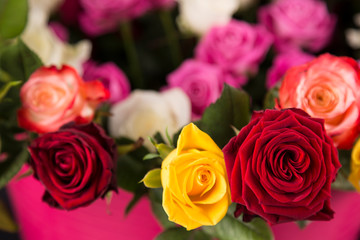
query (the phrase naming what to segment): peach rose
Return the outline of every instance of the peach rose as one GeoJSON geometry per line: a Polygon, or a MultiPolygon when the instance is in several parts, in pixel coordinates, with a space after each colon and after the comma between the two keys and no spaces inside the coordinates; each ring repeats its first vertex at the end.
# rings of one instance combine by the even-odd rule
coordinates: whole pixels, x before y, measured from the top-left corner
{"type": "Polygon", "coordinates": [[[360,130],[359,126],[360,118],[360,70],[356,61],[348,57],[338,57],[328,54],[323,54],[308,63],[291,68],[285,75],[279,91],[280,108],[289,108],[294,107],[302,109],[313,117],[325,119],[325,128],[327,132],[332,138],[336,147],[343,149],[350,149],[360,130]]]}
{"type": "Polygon", "coordinates": [[[32,74],[27,82],[22,87],[20,91],[20,96],[22,104],[22,108],[18,112],[18,118],[19,126],[31,131],[39,133],[44,133],[58,130],[63,125],[69,122],[74,121],[78,123],[86,123],[91,121],[94,115],[94,112],[99,103],[109,98],[109,93],[104,87],[100,81],[91,81],[85,83],[75,70],[72,67],[64,65],[60,70],[54,66],[48,67],[41,67],[32,74]]]}

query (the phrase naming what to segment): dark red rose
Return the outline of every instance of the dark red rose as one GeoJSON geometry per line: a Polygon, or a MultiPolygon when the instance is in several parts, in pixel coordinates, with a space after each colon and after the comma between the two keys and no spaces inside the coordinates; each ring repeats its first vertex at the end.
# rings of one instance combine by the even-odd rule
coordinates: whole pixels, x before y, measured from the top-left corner
{"type": "Polygon", "coordinates": [[[249,124],[242,129],[236,137],[232,138],[228,144],[223,149],[232,197],[232,201],[237,203],[237,208],[235,212],[236,217],[243,213],[245,221],[251,220],[252,217],[258,215],[272,224],[297,220],[328,220],[332,218],[334,213],[330,207],[330,200],[331,184],[335,178],[338,170],[341,166],[338,159],[337,151],[331,139],[326,133],[324,127],[324,120],[310,117],[307,113],[299,109],[287,109],[283,110],[267,110],[254,113],[249,124]]]}
{"type": "Polygon", "coordinates": [[[64,126],[58,131],[45,134],[34,140],[29,147],[31,157],[30,163],[34,171],[34,176],[42,182],[46,190],[43,198],[49,205],[69,210],[82,206],[86,206],[99,197],[103,197],[109,190],[113,190],[117,191],[116,186],[115,170],[116,162],[115,152],[116,148],[113,140],[107,136],[102,128],[92,123],[88,124],[82,125],[69,124],[64,126]]]}

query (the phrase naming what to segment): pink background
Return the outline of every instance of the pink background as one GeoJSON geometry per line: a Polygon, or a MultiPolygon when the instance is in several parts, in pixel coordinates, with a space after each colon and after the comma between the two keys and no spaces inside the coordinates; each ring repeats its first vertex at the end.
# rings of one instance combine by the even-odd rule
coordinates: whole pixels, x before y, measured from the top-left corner
{"type": "MultiPolygon", "coordinates": [[[[122,239],[143,240],[152,239],[162,230],[154,218],[151,212],[148,200],[144,197],[127,217],[124,216],[124,211],[127,204],[131,198],[131,194],[121,191],[117,195],[115,194],[109,207],[108,208],[104,200],[98,200],[91,205],[87,207],[71,211],[58,210],[49,207],[44,203],[40,201],[44,190],[41,184],[32,177],[28,177],[17,182],[13,182],[9,185],[8,190],[12,199],[12,203],[20,225],[22,238],[25,240],[89,240],[122,239]],[[109,215],[106,210],[111,210],[109,215]]],[[[305,229],[300,230],[295,223],[291,223],[281,224],[273,226],[275,240],[289,240],[318,239],[335,240],[339,239],[356,240],[360,229],[360,194],[357,193],[333,191],[332,206],[336,213],[334,219],[329,222],[312,222],[305,229]]]]}
{"type": "Polygon", "coordinates": [[[124,214],[127,204],[132,198],[131,194],[120,190],[118,194],[114,194],[110,206],[108,207],[105,200],[99,199],[89,206],[70,211],[59,210],[50,207],[41,201],[44,190],[43,186],[36,180],[32,177],[28,177],[17,182],[12,182],[7,188],[10,195],[12,204],[20,226],[21,236],[23,240],[96,240],[127,239],[137,240],[152,239],[162,230],[152,215],[149,204],[146,198],[141,199],[140,203],[136,205],[127,217],[124,214]],[[109,209],[110,214],[106,213],[109,209]]]}

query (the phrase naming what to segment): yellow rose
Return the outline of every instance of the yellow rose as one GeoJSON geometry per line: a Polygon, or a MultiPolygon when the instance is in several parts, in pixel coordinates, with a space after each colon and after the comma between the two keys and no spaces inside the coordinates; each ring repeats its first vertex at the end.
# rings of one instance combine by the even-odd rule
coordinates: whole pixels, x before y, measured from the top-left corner
{"type": "Polygon", "coordinates": [[[169,154],[164,160],[162,164],[161,175],[161,180],[163,188],[163,207],[169,218],[169,220],[185,227],[189,230],[205,225],[216,225],[225,215],[231,202],[230,192],[224,159],[222,151],[210,137],[191,123],[184,127],[178,139],[178,147],[169,154]]]}
{"type": "Polygon", "coordinates": [[[360,140],[358,140],[354,146],[352,151],[351,158],[351,170],[348,180],[349,178],[349,180],[357,190],[358,191],[360,191],[360,140]]]}

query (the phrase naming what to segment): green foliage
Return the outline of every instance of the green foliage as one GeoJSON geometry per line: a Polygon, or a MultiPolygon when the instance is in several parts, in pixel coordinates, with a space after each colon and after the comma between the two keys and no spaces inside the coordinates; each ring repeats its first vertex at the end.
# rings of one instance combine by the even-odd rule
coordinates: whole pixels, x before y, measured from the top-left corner
{"type": "Polygon", "coordinates": [[[179,227],[175,227],[167,229],[155,238],[155,240],[170,240],[168,239],[175,240],[182,240],[186,239],[199,240],[209,240],[212,238],[209,236],[201,230],[196,229],[198,230],[187,231],[186,229],[179,227]]]}
{"type": "Polygon", "coordinates": [[[206,226],[202,228],[207,234],[212,236],[220,240],[246,239],[249,240],[269,240],[274,239],[270,228],[265,221],[259,218],[254,218],[250,223],[245,223],[240,220],[236,219],[230,215],[226,215],[217,225],[213,226],[206,226]]]}
{"type": "Polygon", "coordinates": [[[13,38],[19,35],[24,29],[26,25],[28,9],[28,5],[27,0],[0,0],[0,39],[6,39],[13,38]]]}
{"type": "Polygon", "coordinates": [[[17,39],[16,41],[12,42],[1,49],[0,50],[0,69],[5,72],[11,76],[13,80],[17,80],[26,81],[34,71],[43,65],[41,61],[37,55],[25,45],[21,39],[17,39]]]}
{"type": "Polygon", "coordinates": [[[0,103],[1,101],[12,87],[16,86],[22,83],[20,82],[22,81],[10,81],[12,82],[7,82],[5,85],[0,88],[0,103]]]}
{"type": "Polygon", "coordinates": [[[264,109],[274,109],[276,104],[276,100],[278,97],[278,95],[279,87],[277,86],[268,91],[265,96],[264,105],[264,109]]]}
{"type": "Polygon", "coordinates": [[[232,127],[234,127],[239,130],[243,127],[249,122],[250,116],[250,103],[249,96],[244,91],[236,89],[227,85],[225,85],[221,96],[216,102],[208,107],[205,111],[201,120],[195,124],[201,129],[201,130],[209,134],[212,138],[218,145],[220,148],[224,147],[231,137],[236,136],[232,127]]]}
{"type": "Polygon", "coordinates": [[[26,142],[15,140],[14,135],[20,133],[24,133],[24,130],[18,127],[17,123],[16,112],[21,107],[19,94],[21,85],[27,79],[28,79],[32,72],[41,66],[42,64],[38,57],[20,40],[16,40],[9,44],[4,48],[0,49],[0,101],[0,115],[1,153],[5,154],[8,156],[5,161],[0,163],[0,188],[4,187],[10,179],[14,177],[28,159],[28,152],[26,148],[26,142]]]}
{"type": "Polygon", "coordinates": [[[28,153],[26,147],[19,143],[13,143],[11,144],[15,144],[14,149],[18,149],[18,152],[5,152],[8,154],[8,158],[3,162],[0,163],[0,188],[4,187],[18,172],[21,168],[23,164],[27,161],[28,157],[28,153]]]}
{"type": "Polygon", "coordinates": [[[332,188],[342,190],[348,190],[355,191],[355,189],[352,184],[348,181],[348,177],[350,173],[351,152],[350,150],[349,150],[338,150],[339,154],[339,159],[342,166],[339,170],[336,178],[335,182],[332,183],[332,188]]]}

